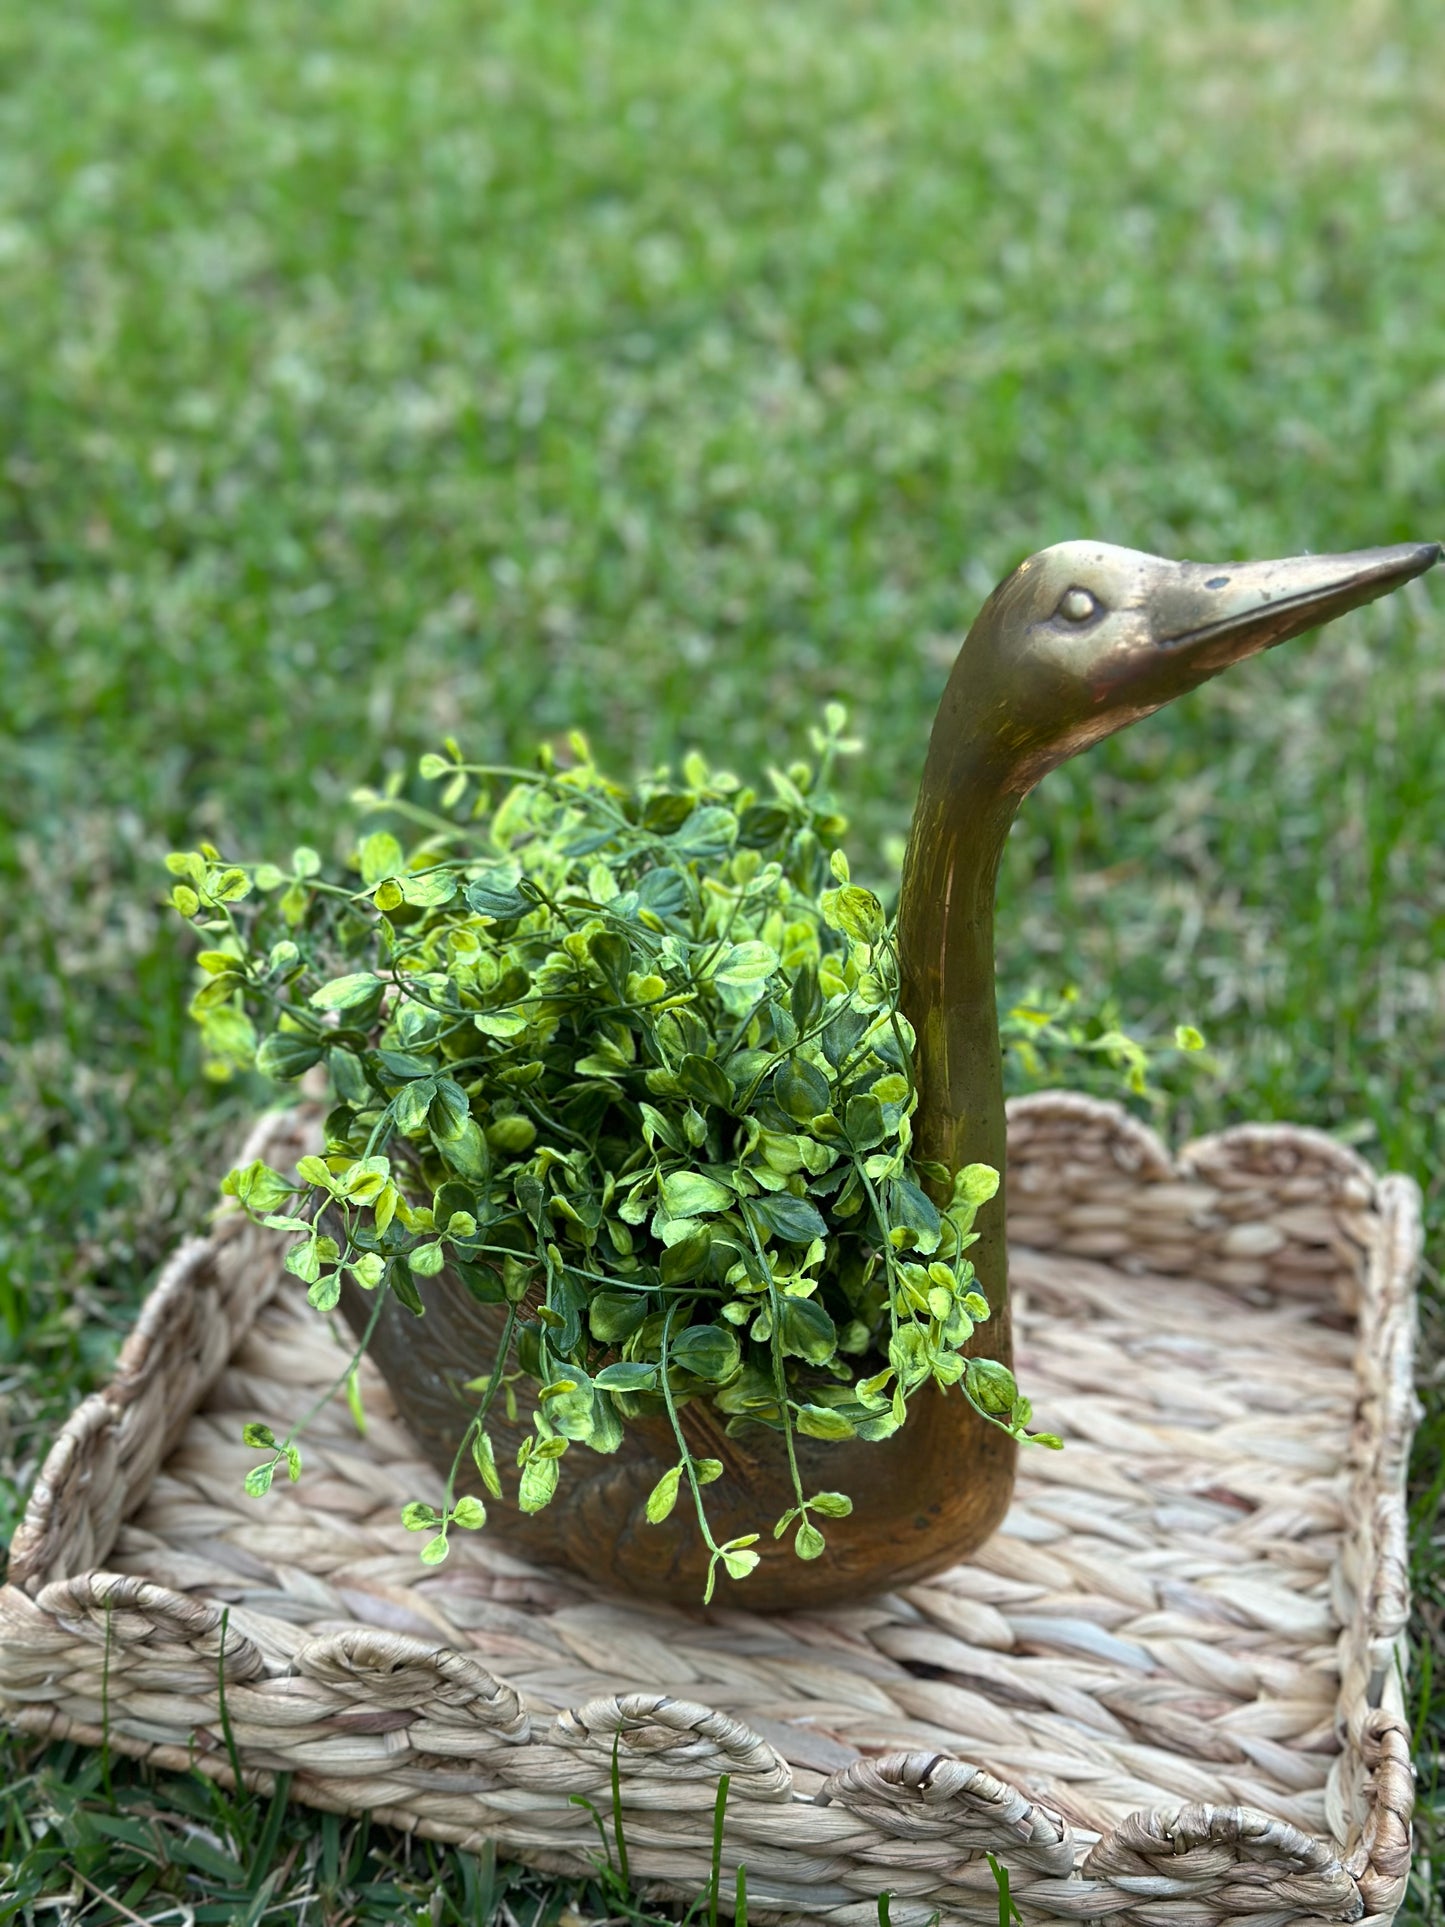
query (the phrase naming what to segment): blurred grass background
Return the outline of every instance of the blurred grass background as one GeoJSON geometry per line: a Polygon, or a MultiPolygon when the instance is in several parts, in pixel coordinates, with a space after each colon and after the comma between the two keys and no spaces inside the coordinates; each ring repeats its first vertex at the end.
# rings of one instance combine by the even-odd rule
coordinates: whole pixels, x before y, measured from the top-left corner
{"type": "MultiPolygon", "coordinates": [[[[538,737],[580,723],[623,765],[703,741],[746,769],[791,753],[825,698],[843,697],[868,739],[853,814],[876,864],[906,825],[935,699],[981,595],[1026,552],[1078,533],[1206,560],[1363,546],[1445,531],[1445,70],[1437,0],[975,0],[593,0],[62,0],[0,12],[0,1502],[12,1519],[55,1421],[106,1365],[156,1262],[202,1216],[252,1093],[203,1086],[184,1011],[190,969],[157,863],[200,834],[254,856],[342,833],[348,792],[453,731],[477,754],[525,754],[538,737]]],[[[1130,1028],[1197,1021],[1215,1062],[1171,1101],[1170,1133],[1275,1115],[1322,1125],[1425,1184],[1433,1227],[1445,1218],[1437,1119],[1445,1076],[1445,592],[1433,581],[1248,666],[1047,779],[1010,844],[1000,926],[1005,986],[1112,996],[1130,1028]]],[[[80,1754],[11,1747],[0,1829],[0,1923],[69,1891],[76,1919],[162,1918],[181,1898],[200,1920],[474,1920],[499,1903],[544,1927],[586,1897],[303,1814],[228,1817],[181,1782],[116,1769],[116,1808],[80,1754]]],[[[1430,1271],[1416,1537],[1420,1652],[1441,1638],[1445,1559],[1436,1513],[1445,1473],[1437,1277],[1430,1271]]],[[[1415,1670],[1426,1843],[1440,1815],[1445,1666],[1415,1670]]],[[[1440,1922],[1439,1860],[1424,1854],[1411,1918],[1440,1922]]]]}

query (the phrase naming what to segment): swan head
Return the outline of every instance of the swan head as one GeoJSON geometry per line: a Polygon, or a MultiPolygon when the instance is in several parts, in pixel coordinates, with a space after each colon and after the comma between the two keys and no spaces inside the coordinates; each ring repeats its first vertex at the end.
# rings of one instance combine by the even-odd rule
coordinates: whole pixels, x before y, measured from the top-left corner
{"type": "Polygon", "coordinates": [[[983,735],[1005,789],[1021,794],[1064,760],[1198,686],[1231,665],[1383,595],[1434,565],[1441,552],[1438,544],[1408,544],[1357,552],[1221,564],[1178,562],[1100,542],[1070,541],[1042,550],[1021,564],[990,596],[966,638],[950,692],[983,735]]]}

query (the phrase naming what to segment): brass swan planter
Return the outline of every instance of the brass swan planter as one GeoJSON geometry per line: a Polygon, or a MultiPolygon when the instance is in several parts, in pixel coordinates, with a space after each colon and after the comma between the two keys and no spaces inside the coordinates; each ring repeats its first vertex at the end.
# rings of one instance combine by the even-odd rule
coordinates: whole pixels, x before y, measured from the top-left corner
{"type": "MultiPolygon", "coordinates": [[[[906,859],[899,916],[904,1004],[918,1036],[920,1106],[915,1122],[915,1153],[950,1167],[984,1161],[1006,1175],[1005,1115],[994,984],[994,895],[1003,843],[1022,798],[1053,767],[1248,657],[1387,593],[1434,565],[1439,546],[1419,543],[1344,554],[1218,565],[1179,563],[1099,543],[1072,541],[1026,560],[989,597],[962,646],[934,725],[906,859]]],[[[830,1524],[827,1556],[804,1564],[787,1545],[765,1542],[742,1601],[751,1609],[821,1606],[918,1579],[959,1560],[998,1526],[1012,1495],[1015,1445],[962,1399],[928,1388],[916,1398],[904,1430],[883,1443],[797,1441],[805,1485],[847,1489],[854,1512],[830,1524]]],[[[535,1517],[490,1498],[489,1532],[534,1563],[563,1565],[613,1589],[693,1605],[701,1598],[709,1560],[694,1523],[681,1508],[659,1526],[645,1522],[645,1498],[677,1453],[666,1421],[630,1423],[615,1455],[574,1456],[558,1499],[535,1517]]],[[[422,1285],[426,1314],[420,1321],[390,1301],[382,1307],[369,1347],[417,1441],[440,1469],[449,1470],[474,1402],[462,1388],[495,1354],[503,1311],[478,1304],[443,1277],[422,1285]]],[[[712,1409],[692,1404],[681,1417],[694,1453],[723,1459],[729,1474],[709,1491],[709,1513],[719,1540],[756,1529],[794,1503],[782,1442],[768,1430],[729,1439],[712,1409]]],[[[1003,1190],[981,1214],[973,1259],[994,1311],[971,1349],[1009,1362],[1010,1338],[1003,1190]]],[[[490,1424],[500,1458],[532,1429],[525,1406],[512,1426],[497,1412],[490,1424]]],[[[359,1333],[372,1315],[372,1302],[348,1284],[341,1310],[359,1333]]]]}

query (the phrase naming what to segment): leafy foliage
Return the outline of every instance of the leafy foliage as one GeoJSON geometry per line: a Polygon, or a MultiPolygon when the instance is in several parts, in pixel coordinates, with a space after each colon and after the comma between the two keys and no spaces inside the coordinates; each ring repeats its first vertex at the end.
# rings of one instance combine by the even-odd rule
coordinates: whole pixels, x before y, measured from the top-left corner
{"type": "MultiPolygon", "coordinates": [[[[323,1154],[302,1159],[296,1184],[259,1162],[229,1174],[224,1188],[266,1224],[299,1234],[285,1261],[322,1313],[337,1306],[344,1276],[421,1314],[420,1280],[438,1277],[508,1311],[500,1353],[477,1383],[482,1403],[464,1441],[491,1492],[502,1491],[485,1415],[521,1379],[538,1404],[519,1458],[518,1505],[535,1512],[553,1500],[570,1447],[614,1452],[630,1419],[667,1414],[680,1452],[646,1507],[654,1523],[669,1516],[686,1484],[716,1568],[741,1578],[757,1564],[756,1534],[716,1544],[701,1493],[725,1468],[689,1452],[677,1413],[690,1399],[710,1399],[735,1430],[760,1424],[782,1435],[793,1471],[796,1503],[773,1526],[805,1560],[825,1551],[820,1519],[847,1515],[846,1494],[803,1492],[793,1438],[884,1440],[905,1422],[908,1400],[927,1382],[965,1397],[988,1421],[1024,1438],[1030,1410],[1006,1367],[963,1350],[990,1308],[966,1254],[999,1177],[983,1164],[952,1172],[913,1159],[914,1037],[898,1002],[897,951],[879,898],[852,881],[829,783],[838,757],[853,749],[839,705],[813,735],[819,762],[771,771],[762,791],[694,756],[629,788],[604,776],[579,735],[566,768],[544,753],[535,772],[468,765],[457,747],[422,759],[421,776],[443,787],[433,809],[367,793],[363,816],[421,827],[409,850],[387,826],[359,837],[349,884],[327,880],[314,850],[296,849],[288,866],[229,864],[211,847],[170,857],[175,908],[208,935],[193,1009],[213,1059],[293,1081],[323,1069],[333,1095],[323,1154]]],[[[423,1560],[444,1559],[450,1527],[485,1524],[481,1501],[449,1498],[443,1510],[412,1504],[404,1522],[428,1535],[423,1560]]],[[[249,1474],[248,1490],[266,1491],[278,1464],[299,1475],[299,1448],[254,1425],[246,1441],[271,1455],[249,1474]]]]}

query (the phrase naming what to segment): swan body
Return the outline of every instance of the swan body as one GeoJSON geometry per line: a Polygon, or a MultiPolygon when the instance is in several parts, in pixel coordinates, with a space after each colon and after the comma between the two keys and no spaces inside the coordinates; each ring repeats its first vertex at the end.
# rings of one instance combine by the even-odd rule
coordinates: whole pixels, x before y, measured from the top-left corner
{"type": "MultiPolygon", "coordinates": [[[[954,1170],[971,1161],[1006,1167],[1004,1107],[994,988],[993,895],[1003,844],[1021,799],[1051,768],[1242,659],[1394,588],[1438,559],[1435,545],[1217,566],[1175,562],[1095,542],[1067,542],[1030,557],[990,595],[963,644],[934,725],[905,865],[899,935],[904,1003],[918,1038],[920,1099],[914,1149],[954,1170]]],[[[806,1488],[844,1488],[855,1502],[851,1517],[829,1522],[827,1556],[807,1564],[764,1538],[760,1565],[728,1603],[755,1609],[824,1605],[922,1578],[962,1558],[1000,1523],[1012,1493],[1015,1445],[963,1400],[925,1386],[914,1399],[906,1427],[883,1443],[796,1441],[806,1488]]],[[[693,1606],[702,1596],[708,1555],[684,1507],[659,1526],[645,1522],[646,1496],[677,1455],[666,1421],[630,1423],[618,1451],[584,1466],[572,1457],[564,1492],[535,1518],[492,1500],[489,1530],[534,1563],[565,1565],[607,1587],[693,1606]]],[[[457,1387],[495,1354],[500,1314],[440,1279],[420,1283],[427,1316],[419,1321],[388,1301],[370,1347],[415,1437],[439,1468],[449,1468],[471,1407],[457,1387]]],[[[753,1530],[794,1503],[782,1445],[771,1433],[727,1439],[711,1406],[688,1406],[682,1417],[695,1454],[725,1459],[728,1476],[709,1491],[709,1515],[719,1541],[753,1530]]],[[[978,1328],[973,1349],[1005,1361],[1010,1355],[1003,1195],[981,1213],[973,1259],[994,1314],[978,1328]]],[[[502,1461],[531,1429],[525,1409],[514,1424],[493,1425],[502,1461]]],[[[372,1307],[348,1284],[341,1308],[360,1331],[372,1307]]]]}

